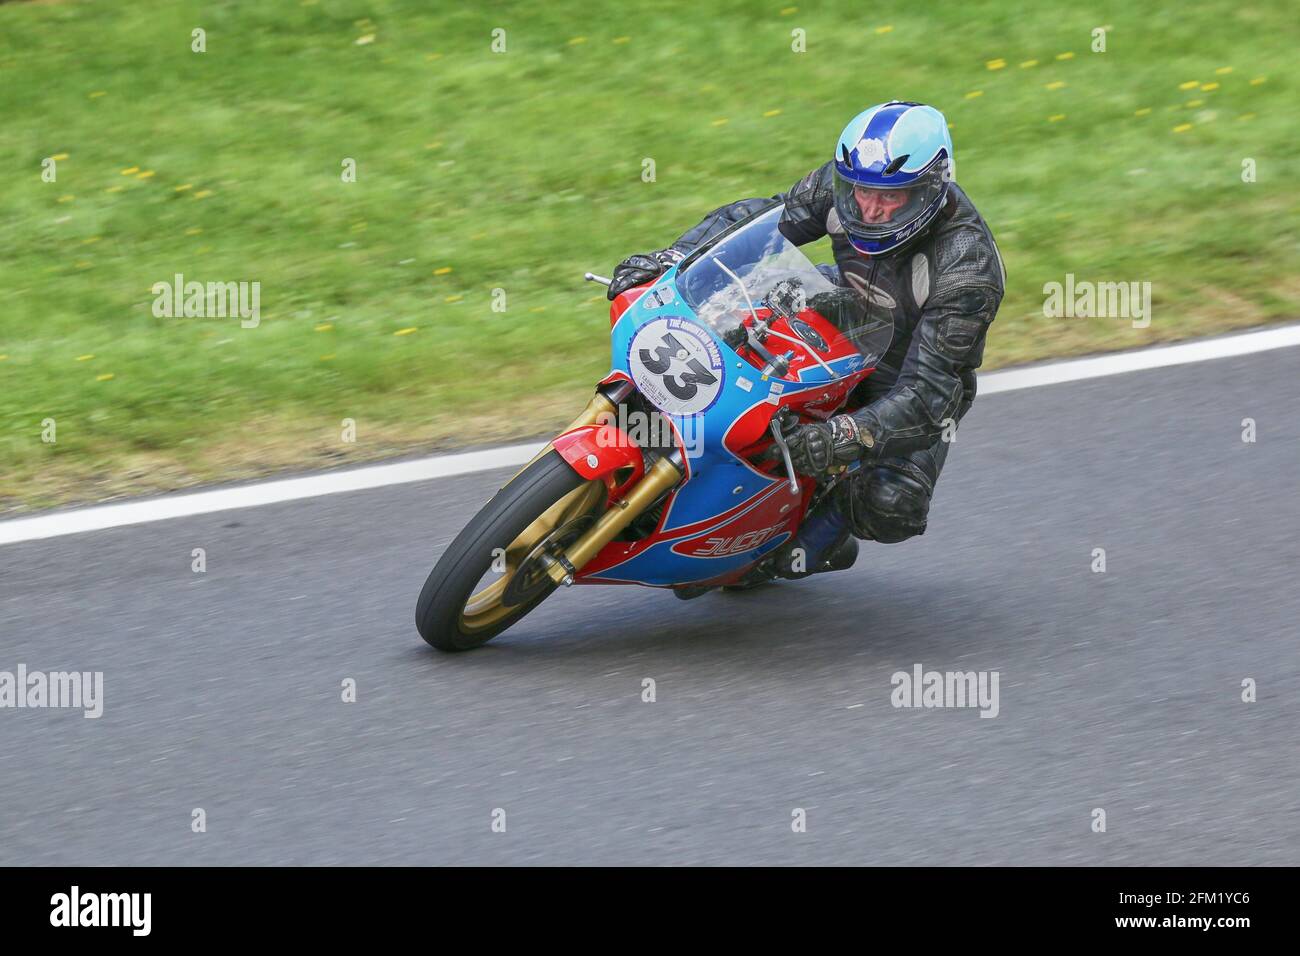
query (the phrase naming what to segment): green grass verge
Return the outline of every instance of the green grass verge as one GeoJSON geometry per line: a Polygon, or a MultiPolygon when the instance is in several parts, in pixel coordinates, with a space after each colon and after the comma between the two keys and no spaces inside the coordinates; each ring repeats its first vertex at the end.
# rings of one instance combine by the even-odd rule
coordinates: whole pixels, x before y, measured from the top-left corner
{"type": "Polygon", "coordinates": [[[874,13],[861,3],[718,3],[430,4],[421,0],[272,0],[240,4],[0,4],[0,164],[7,173],[0,212],[0,509],[30,507],[536,433],[567,421],[607,365],[607,312],[599,290],[578,281],[583,269],[607,270],[626,253],[662,245],[723,201],[781,191],[824,158],[845,121],[868,104],[898,96],[937,104],[952,121],[960,180],[995,230],[1009,270],[1009,289],[987,349],[986,367],[1057,355],[1122,348],[1295,317],[1297,300],[1296,95],[1290,70],[1300,31],[1283,4],[1222,1],[1184,4],[959,2],[874,13]],[[1042,286],[1070,272],[1082,279],[1151,281],[1155,320],[1144,330],[1117,319],[1044,319],[1042,286]],[[236,319],[154,318],[151,286],[180,272],[190,279],[261,282],[261,325],[243,330],[236,319]],[[1091,30],[1105,26],[1107,51],[1092,52],[1091,30]],[[356,420],[356,443],[341,442],[342,419],[356,420]],[[340,180],[345,157],[358,162],[357,182],[340,180]],[[193,29],[206,30],[206,53],[191,52],[193,29]],[[1242,160],[1256,161],[1258,182],[1242,182],[1242,160]],[[505,29],[506,53],[491,52],[493,29],[505,29]],[[792,53],[792,30],[805,31],[807,53],[792,53]],[[56,157],[56,182],[41,179],[44,158],[56,157]],[[55,419],[57,442],[42,442],[43,420],[55,419]],[[493,289],[505,289],[506,311],[492,311],[493,289]],[[642,181],[643,160],[655,161],[656,182],[642,181]]]}

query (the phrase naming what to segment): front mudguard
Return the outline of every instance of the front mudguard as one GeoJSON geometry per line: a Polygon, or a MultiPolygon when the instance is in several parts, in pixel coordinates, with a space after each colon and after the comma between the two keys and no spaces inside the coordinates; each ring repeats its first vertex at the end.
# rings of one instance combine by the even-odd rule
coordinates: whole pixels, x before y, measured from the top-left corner
{"type": "Polygon", "coordinates": [[[590,480],[603,480],[609,491],[609,502],[619,501],[645,474],[645,463],[640,447],[621,429],[611,424],[592,424],[573,428],[556,438],[551,444],[564,460],[581,476],[590,480]]]}

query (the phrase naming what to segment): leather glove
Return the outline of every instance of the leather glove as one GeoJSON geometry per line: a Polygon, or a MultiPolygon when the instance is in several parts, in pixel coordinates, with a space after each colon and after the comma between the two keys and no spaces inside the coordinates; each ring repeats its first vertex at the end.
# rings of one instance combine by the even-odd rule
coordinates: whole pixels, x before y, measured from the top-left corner
{"type": "Polygon", "coordinates": [[[631,255],[615,267],[607,291],[607,297],[611,301],[626,290],[650,281],[662,274],[683,258],[684,254],[674,249],[669,248],[648,253],[631,255]]]}
{"type": "Polygon", "coordinates": [[[848,414],[833,416],[828,422],[799,425],[786,438],[794,468],[797,473],[818,477],[825,475],[833,466],[847,464],[863,457],[874,444],[874,440],[870,434],[859,429],[857,422],[848,414]]]}
{"type": "Polygon", "coordinates": [[[868,311],[869,307],[866,299],[857,291],[846,288],[837,289],[816,294],[808,300],[807,306],[821,315],[838,328],[845,331],[859,324],[868,311]]]}

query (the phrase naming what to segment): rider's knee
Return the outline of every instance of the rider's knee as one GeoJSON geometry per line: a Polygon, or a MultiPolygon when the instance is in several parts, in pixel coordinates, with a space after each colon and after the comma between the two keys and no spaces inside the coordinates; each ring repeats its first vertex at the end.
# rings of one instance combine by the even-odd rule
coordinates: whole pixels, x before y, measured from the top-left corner
{"type": "Polygon", "coordinates": [[[881,543],[897,543],[925,532],[930,502],[930,490],[916,478],[891,468],[875,467],[863,476],[860,500],[862,505],[857,522],[869,537],[881,543]]]}

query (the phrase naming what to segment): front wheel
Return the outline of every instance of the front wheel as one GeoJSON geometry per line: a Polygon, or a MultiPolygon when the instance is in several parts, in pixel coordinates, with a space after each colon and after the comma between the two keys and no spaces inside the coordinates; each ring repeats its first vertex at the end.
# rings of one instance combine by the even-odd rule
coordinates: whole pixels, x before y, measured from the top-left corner
{"type": "Polygon", "coordinates": [[[596,521],[607,502],[604,482],[581,478],[554,449],[527,466],[493,497],[451,543],[429,575],[419,597],[416,610],[416,627],[425,641],[441,651],[459,651],[477,648],[521,619],[550,594],[556,586],[545,571],[546,556],[563,551],[596,521]]]}

